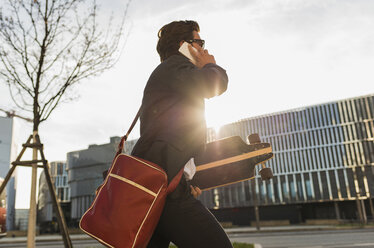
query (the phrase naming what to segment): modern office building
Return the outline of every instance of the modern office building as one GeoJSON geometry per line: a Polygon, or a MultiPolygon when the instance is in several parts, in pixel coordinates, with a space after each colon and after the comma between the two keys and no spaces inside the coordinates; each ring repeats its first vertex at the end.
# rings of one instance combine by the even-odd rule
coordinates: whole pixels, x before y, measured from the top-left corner
{"type": "MultiPolygon", "coordinates": [[[[364,221],[374,217],[373,201],[374,191],[374,94],[365,96],[347,99],[244,119],[224,126],[217,132],[213,129],[208,129],[208,142],[231,136],[240,136],[245,142],[249,134],[259,133],[262,141],[272,143],[274,158],[266,163],[273,170],[274,178],[268,181],[263,181],[257,176],[254,180],[242,182],[204,192],[200,197],[201,201],[210,209],[221,222],[231,222],[237,225],[247,225],[255,219],[254,206],[258,206],[260,220],[286,220],[292,223],[304,223],[314,219],[360,220],[364,221]],[[252,193],[252,181],[254,189],[256,199],[252,193]]],[[[86,150],[67,153],[67,164],[72,202],[71,217],[77,221],[89,207],[94,197],[94,191],[102,182],[102,172],[110,166],[120,137],[113,137],[109,144],[89,146],[86,150]]],[[[125,152],[129,154],[136,140],[126,143],[125,152]]]]}
{"type": "MultiPolygon", "coordinates": [[[[16,137],[17,123],[14,118],[8,117],[0,117],[0,177],[5,178],[10,168],[11,162],[15,160],[17,155],[16,137]]],[[[15,221],[15,196],[16,192],[15,183],[15,175],[13,175],[11,179],[8,181],[6,191],[6,199],[5,203],[7,211],[6,224],[7,230],[13,230],[15,221]]]]}
{"type": "Polygon", "coordinates": [[[66,162],[62,161],[57,161],[59,162],[51,162],[50,165],[50,171],[52,180],[54,183],[57,196],[58,199],[61,203],[70,202],[70,187],[68,183],[68,175],[66,167],[66,162]]]}
{"type": "MultiPolygon", "coordinates": [[[[51,179],[54,185],[57,196],[59,202],[65,217],[67,224],[70,220],[70,211],[71,207],[70,194],[70,186],[68,183],[68,174],[66,168],[66,163],[63,161],[55,161],[50,163],[50,171],[51,179]]],[[[40,232],[53,232],[57,227],[55,214],[54,213],[52,200],[49,189],[47,184],[46,177],[44,171],[40,174],[39,184],[38,207],[38,221],[40,228],[40,232]]]]}
{"type": "MultiPolygon", "coordinates": [[[[257,176],[254,184],[261,220],[281,220],[286,219],[293,223],[306,222],[310,219],[340,219],[349,220],[360,219],[364,221],[374,216],[373,204],[374,192],[374,94],[361,97],[353,98],[280,112],[241,120],[223,127],[216,134],[213,129],[208,131],[208,140],[212,141],[220,138],[237,135],[246,141],[248,134],[258,133],[263,141],[273,144],[274,158],[267,162],[268,166],[272,168],[275,177],[268,181],[263,181],[257,176]]],[[[205,192],[202,196],[202,202],[222,221],[230,221],[236,224],[247,224],[254,219],[253,208],[254,204],[251,181],[246,181],[205,192]]]]}
{"type": "MultiPolygon", "coordinates": [[[[99,145],[89,145],[88,149],[78,151],[70,152],[67,155],[68,182],[71,189],[71,219],[77,225],[80,218],[88,208],[94,199],[94,193],[97,187],[103,183],[103,172],[109,168],[115,155],[117,147],[121,138],[121,137],[110,137],[110,143],[99,145]]],[[[128,154],[132,149],[136,142],[135,140],[125,142],[124,152],[128,154]]]]}
{"type": "Polygon", "coordinates": [[[17,230],[23,231],[27,231],[28,226],[29,210],[30,209],[21,209],[19,208],[15,210],[15,224],[14,229],[17,230]]]}

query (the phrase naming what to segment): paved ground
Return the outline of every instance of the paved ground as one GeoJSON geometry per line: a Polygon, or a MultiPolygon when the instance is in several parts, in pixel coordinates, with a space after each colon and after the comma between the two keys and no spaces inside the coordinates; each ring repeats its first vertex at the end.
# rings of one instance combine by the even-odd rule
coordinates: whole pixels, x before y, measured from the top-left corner
{"type": "Polygon", "coordinates": [[[243,233],[230,235],[231,242],[232,241],[247,243],[255,243],[260,244],[262,248],[336,248],[344,248],[349,247],[360,248],[358,247],[365,248],[374,247],[374,229],[355,229],[353,230],[319,230],[305,231],[273,232],[251,233],[243,233]]]}
{"type": "MultiPolygon", "coordinates": [[[[270,248],[279,247],[277,248],[294,247],[317,248],[357,247],[374,247],[374,226],[359,229],[350,227],[343,229],[327,225],[317,225],[313,226],[309,225],[291,225],[293,226],[269,227],[262,227],[260,233],[253,227],[249,227],[229,228],[225,229],[232,241],[236,242],[253,243],[258,244],[257,247],[270,248]]],[[[57,235],[36,236],[37,247],[54,248],[64,248],[61,237],[57,235]]],[[[71,235],[74,248],[100,248],[104,247],[83,233],[76,235],[71,235]]],[[[26,237],[5,237],[0,240],[0,247],[17,248],[26,247],[26,237]]]]}

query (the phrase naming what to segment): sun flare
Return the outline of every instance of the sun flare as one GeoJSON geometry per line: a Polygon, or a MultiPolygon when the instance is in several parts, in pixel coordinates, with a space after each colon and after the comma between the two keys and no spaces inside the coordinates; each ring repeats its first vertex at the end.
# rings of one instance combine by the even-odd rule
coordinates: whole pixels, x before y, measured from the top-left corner
{"type": "Polygon", "coordinates": [[[222,107],[217,101],[208,100],[206,103],[205,115],[207,126],[208,128],[212,128],[214,129],[216,133],[218,133],[221,127],[225,124],[229,123],[229,121],[223,113],[222,108],[222,107]]]}

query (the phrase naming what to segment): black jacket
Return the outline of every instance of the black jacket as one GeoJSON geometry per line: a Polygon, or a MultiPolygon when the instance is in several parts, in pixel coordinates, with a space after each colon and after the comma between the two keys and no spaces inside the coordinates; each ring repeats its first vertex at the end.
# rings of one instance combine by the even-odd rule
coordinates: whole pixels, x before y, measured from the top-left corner
{"type": "MultiPolygon", "coordinates": [[[[225,70],[215,64],[207,64],[201,69],[192,64],[184,55],[173,55],[164,61],[154,70],[149,79],[145,88],[142,103],[142,112],[140,116],[140,137],[132,152],[134,156],[142,157],[155,141],[161,141],[171,145],[184,155],[189,158],[193,157],[196,152],[206,141],[205,103],[203,98],[210,98],[221,94],[227,90],[228,78],[225,70]]],[[[176,172],[188,161],[176,161],[176,172]]]]}

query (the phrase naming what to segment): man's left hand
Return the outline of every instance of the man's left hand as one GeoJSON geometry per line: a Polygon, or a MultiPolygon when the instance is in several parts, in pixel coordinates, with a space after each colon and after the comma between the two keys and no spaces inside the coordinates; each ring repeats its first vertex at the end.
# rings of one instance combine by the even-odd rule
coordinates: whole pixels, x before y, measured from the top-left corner
{"type": "Polygon", "coordinates": [[[194,186],[190,185],[191,190],[191,194],[196,198],[202,194],[202,193],[201,189],[196,186],[194,186]]]}

